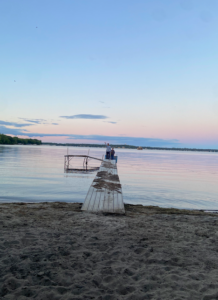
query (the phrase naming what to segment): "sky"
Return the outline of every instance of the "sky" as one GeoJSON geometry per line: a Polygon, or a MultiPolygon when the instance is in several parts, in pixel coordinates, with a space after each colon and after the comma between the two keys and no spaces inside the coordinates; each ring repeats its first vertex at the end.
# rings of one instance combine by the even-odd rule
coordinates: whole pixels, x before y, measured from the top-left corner
{"type": "Polygon", "coordinates": [[[105,142],[141,146],[211,148],[218,149],[218,7],[218,0],[69,0],[0,0],[0,133],[19,136],[39,138],[44,142],[73,143],[101,143],[105,142]]]}

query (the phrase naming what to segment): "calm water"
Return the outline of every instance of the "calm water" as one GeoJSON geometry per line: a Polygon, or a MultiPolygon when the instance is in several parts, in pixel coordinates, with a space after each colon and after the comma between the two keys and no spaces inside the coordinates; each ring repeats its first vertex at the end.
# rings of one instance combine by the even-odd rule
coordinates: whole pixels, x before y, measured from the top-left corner
{"type": "MultiPolygon", "coordinates": [[[[144,151],[116,149],[116,153],[118,156],[118,171],[123,189],[124,201],[126,203],[149,205],[157,205],[163,207],[168,207],[206,209],[218,209],[218,153],[211,153],[159,151],[142,150],[144,151]]],[[[43,146],[0,146],[0,202],[31,202],[52,201],[83,202],[90,185],[96,173],[86,174],[76,173],[64,174],[64,156],[67,151],[67,147],[43,146]]],[[[91,149],[89,155],[96,157],[101,158],[104,153],[104,149],[99,148],[91,149]]],[[[69,148],[69,154],[87,154],[88,148],[72,148],[69,148]]],[[[75,167],[82,167],[82,161],[75,160],[75,167]]],[[[92,166],[99,166],[99,162],[93,161],[92,166]]]]}

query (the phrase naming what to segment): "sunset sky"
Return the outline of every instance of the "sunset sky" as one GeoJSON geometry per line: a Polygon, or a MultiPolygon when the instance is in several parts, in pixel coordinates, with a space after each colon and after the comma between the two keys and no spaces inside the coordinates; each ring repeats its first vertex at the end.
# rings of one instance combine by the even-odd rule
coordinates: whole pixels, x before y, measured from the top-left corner
{"type": "Polygon", "coordinates": [[[36,137],[45,142],[78,143],[99,143],[106,142],[144,146],[212,148],[218,149],[218,0],[73,0],[7,0],[0,3],[0,133],[15,135],[22,137],[36,137]]]}

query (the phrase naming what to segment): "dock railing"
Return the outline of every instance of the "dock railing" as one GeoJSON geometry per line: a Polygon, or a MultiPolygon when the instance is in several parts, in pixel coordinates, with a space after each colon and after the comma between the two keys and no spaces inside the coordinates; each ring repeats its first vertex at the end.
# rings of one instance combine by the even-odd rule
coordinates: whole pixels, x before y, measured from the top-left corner
{"type": "Polygon", "coordinates": [[[94,160],[101,161],[102,163],[103,159],[101,159],[89,156],[90,155],[65,155],[64,158],[64,170],[65,172],[72,171],[84,171],[97,170],[100,168],[98,167],[88,167],[88,164],[89,160],[93,159],[94,160]],[[72,166],[72,162],[73,158],[83,158],[83,168],[77,169],[79,168],[75,168],[72,166]]]}

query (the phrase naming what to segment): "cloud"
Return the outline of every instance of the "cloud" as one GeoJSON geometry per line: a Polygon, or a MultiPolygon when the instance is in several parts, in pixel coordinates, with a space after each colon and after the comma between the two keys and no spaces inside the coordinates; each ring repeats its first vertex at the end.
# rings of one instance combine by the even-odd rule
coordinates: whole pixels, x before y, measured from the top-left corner
{"type": "Polygon", "coordinates": [[[108,117],[103,115],[99,115],[85,114],[78,114],[80,115],[66,116],[60,116],[61,118],[70,119],[107,119],[108,117]]]}
{"type": "Polygon", "coordinates": [[[109,121],[107,122],[106,120],[105,123],[116,124],[117,124],[117,122],[109,121]]]}
{"type": "Polygon", "coordinates": [[[99,101],[101,103],[105,103],[103,101],[99,101]]]}
{"type": "Polygon", "coordinates": [[[33,123],[36,124],[40,124],[44,122],[46,122],[46,120],[44,119],[33,119],[19,118],[25,120],[27,122],[33,123]]]}
{"type": "Polygon", "coordinates": [[[179,147],[180,145],[179,140],[174,139],[168,140],[160,139],[156,138],[156,139],[151,138],[137,137],[116,136],[112,136],[92,135],[72,135],[67,138],[69,139],[90,140],[102,142],[109,142],[115,144],[125,144],[139,146],[163,147],[179,147]]]}
{"type": "Polygon", "coordinates": [[[18,127],[22,127],[31,126],[34,124],[23,123],[9,122],[0,120],[0,125],[11,126],[18,127]]]}
{"type": "Polygon", "coordinates": [[[37,124],[50,125],[60,125],[57,123],[48,123],[48,120],[42,119],[33,119],[19,118],[22,119],[28,122],[32,123],[34,124],[28,124],[30,125],[28,126],[37,124]]]}
{"type": "Polygon", "coordinates": [[[33,137],[67,137],[67,139],[76,140],[89,140],[91,144],[93,142],[98,141],[98,143],[109,142],[115,144],[125,144],[139,146],[163,147],[180,147],[181,145],[178,140],[175,139],[167,140],[155,138],[133,137],[119,136],[115,136],[93,135],[86,135],[64,134],[51,134],[35,133],[31,133],[23,129],[21,129],[23,130],[6,128],[5,126],[0,126],[0,133],[7,134],[24,136],[33,137]]]}
{"type": "Polygon", "coordinates": [[[22,129],[22,132],[20,129],[16,129],[8,128],[4,126],[0,126],[0,134],[4,134],[19,135],[26,135],[28,134],[28,131],[24,129],[22,129]],[[25,133],[26,131],[27,133],[25,133]]]}
{"type": "Polygon", "coordinates": [[[185,148],[208,149],[218,149],[218,145],[217,141],[212,141],[209,143],[200,142],[202,143],[182,143],[176,139],[172,139],[168,140],[157,138],[132,137],[130,137],[123,135],[115,136],[93,135],[86,135],[64,134],[51,134],[35,133],[31,133],[24,129],[9,128],[0,125],[0,134],[6,134],[18,136],[26,136],[31,138],[50,137],[65,137],[72,140],[71,144],[72,143],[84,140],[87,144],[87,140],[94,144],[98,143],[99,144],[106,142],[117,145],[125,144],[137,146],[152,147],[185,148]]]}

